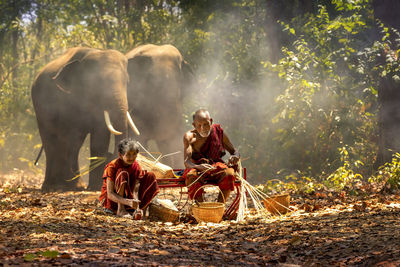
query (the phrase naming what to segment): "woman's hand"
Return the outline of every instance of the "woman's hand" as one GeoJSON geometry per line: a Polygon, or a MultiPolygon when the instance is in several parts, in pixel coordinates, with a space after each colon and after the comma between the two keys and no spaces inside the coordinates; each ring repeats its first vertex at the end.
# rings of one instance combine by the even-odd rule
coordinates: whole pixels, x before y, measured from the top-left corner
{"type": "Polygon", "coordinates": [[[136,209],[136,210],[133,214],[134,220],[141,220],[143,216],[143,211],[140,209],[136,209]]]}
{"type": "Polygon", "coordinates": [[[134,209],[137,209],[139,206],[140,200],[134,199],[128,199],[128,206],[129,206],[134,209]]]}

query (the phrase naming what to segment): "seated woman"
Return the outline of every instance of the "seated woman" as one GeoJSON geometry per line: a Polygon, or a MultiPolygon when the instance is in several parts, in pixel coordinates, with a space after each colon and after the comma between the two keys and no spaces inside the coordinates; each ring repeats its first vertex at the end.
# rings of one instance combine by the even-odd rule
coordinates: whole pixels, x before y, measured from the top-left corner
{"type": "Polygon", "coordinates": [[[155,175],[151,172],[143,171],[136,160],[139,150],[137,142],[130,139],[124,139],[118,144],[119,158],[111,161],[105,168],[103,176],[103,184],[99,201],[106,210],[110,210],[118,216],[131,217],[129,210],[136,210],[133,214],[133,218],[137,219],[141,219],[143,215],[143,211],[150,203],[153,198],[159,193],[159,189],[155,175]]]}

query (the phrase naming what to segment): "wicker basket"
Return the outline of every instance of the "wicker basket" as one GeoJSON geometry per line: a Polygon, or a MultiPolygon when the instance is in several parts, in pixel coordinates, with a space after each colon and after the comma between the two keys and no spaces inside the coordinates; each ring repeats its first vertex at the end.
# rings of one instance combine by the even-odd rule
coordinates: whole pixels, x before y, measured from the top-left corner
{"type": "Polygon", "coordinates": [[[198,203],[192,204],[192,211],[193,215],[198,222],[211,222],[218,223],[222,221],[222,219],[225,209],[225,205],[224,203],[216,202],[200,202],[202,203],[198,203]]]}
{"type": "Polygon", "coordinates": [[[264,205],[266,208],[271,214],[278,215],[284,214],[288,212],[289,210],[290,199],[290,195],[288,194],[284,194],[282,195],[278,195],[267,198],[262,201],[264,201],[264,205]]]}
{"type": "MultiPolygon", "coordinates": [[[[192,209],[193,217],[199,222],[209,222],[218,223],[222,221],[222,219],[225,209],[225,203],[218,202],[196,202],[198,203],[193,203],[191,207],[192,209]]],[[[195,197],[197,193],[202,188],[210,186],[211,185],[204,185],[199,188],[198,188],[194,194],[195,197]]],[[[223,196],[222,192],[219,187],[217,187],[220,192],[223,196]]],[[[225,198],[224,201],[225,202],[225,198]]]]}
{"type": "Polygon", "coordinates": [[[156,219],[166,222],[175,222],[179,220],[179,212],[168,208],[161,205],[159,205],[152,203],[149,207],[149,213],[150,217],[156,219]]]}

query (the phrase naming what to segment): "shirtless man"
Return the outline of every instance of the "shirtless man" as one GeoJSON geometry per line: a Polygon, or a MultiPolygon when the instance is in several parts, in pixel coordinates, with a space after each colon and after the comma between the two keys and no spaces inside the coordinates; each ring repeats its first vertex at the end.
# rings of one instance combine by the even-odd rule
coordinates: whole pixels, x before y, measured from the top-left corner
{"type": "Polygon", "coordinates": [[[198,189],[205,183],[216,183],[222,191],[223,197],[220,193],[218,200],[220,202],[224,202],[229,196],[234,187],[235,176],[234,175],[240,156],[219,124],[212,124],[212,119],[208,111],[204,109],[198,109],[193,116],[193,129],[185,133],[183,140],[184,144],[184,163],[186,168],[183,175],[186,180],[186,185],[189,186],[189,197],[198,201],[203,201],[203,191],[198,189]],[[225,154],[225,149],[231,154],[227,166],[222,158],[225,154]]]}

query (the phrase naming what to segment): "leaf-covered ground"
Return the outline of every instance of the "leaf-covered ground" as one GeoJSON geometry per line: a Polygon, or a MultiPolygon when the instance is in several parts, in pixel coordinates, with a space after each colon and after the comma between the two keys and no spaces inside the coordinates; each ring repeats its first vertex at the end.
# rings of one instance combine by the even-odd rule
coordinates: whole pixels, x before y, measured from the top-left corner
{"type": "Polygon", "coordinates": [[[296,198],[293,203],[294,212],[284,216],[252,215],[244,222],[225,221],[220,224],[208,224],[168,223],[144,221],[135,221],[108,215],[97,208],[97,198],[100,192],[71,192],[42,194],[38,189],[15,188],[11,189],[3,186],[0,190],[0,265],[38,264],[43,265],[139,265],[194,266],[249,265],[284,266],[298,265],[305,266],[350,266],[354,265],[373,266],[400,266],[400,197],[395,195],[372,195],[362,199],[351,198],[344,195],[315,194],[306,198],[296,198]]]}

